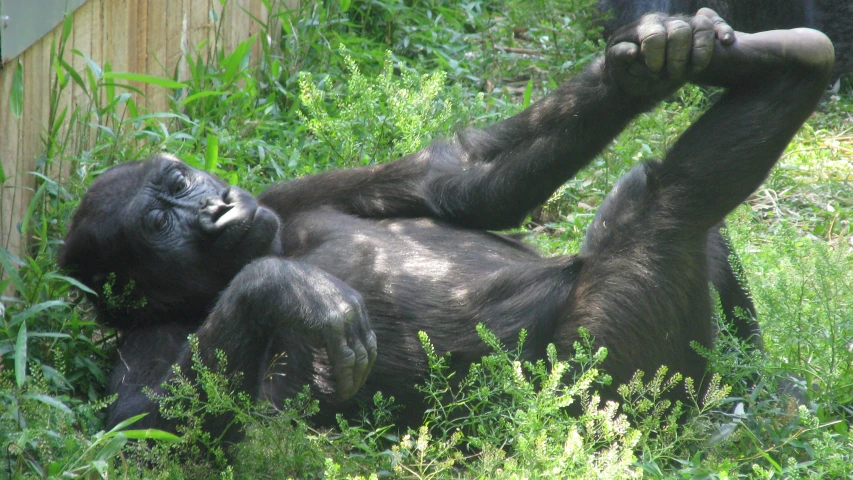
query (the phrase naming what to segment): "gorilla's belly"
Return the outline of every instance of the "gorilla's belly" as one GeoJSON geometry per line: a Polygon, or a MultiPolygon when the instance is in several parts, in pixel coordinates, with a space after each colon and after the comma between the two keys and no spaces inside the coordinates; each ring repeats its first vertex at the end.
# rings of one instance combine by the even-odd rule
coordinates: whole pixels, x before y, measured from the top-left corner
{"type": "Polygon", "coordinates": [[[429,283],[452,284],[466,283],[503,267],[521,262],[535,262],[541,258],[528,246],[512,238],[487,232],[458,228],[448,224],[426,219],[408,219],[379,221],[335,215],[334,222],[317,221],[298,229],[308,231],[310,248],[300,248],[294,258],[316,265],[352,284],[361,283],[372,277],[378,281],[392,281],[396,276],[429,283]]]}
{"type": "Polygon", "coordinates": [[[421,316],[462,319],[471,317],[471,294],[484,287],[504,271],[523,264],[528,268],[539,263],[547,263],[531,248],[512,238],[482,231],[464,229],[427,219],[368,220],[335,213],[309,216],[304,222],[294,222],[289,227],[292,234],[289,242],[285,242],[285,251],[291,253],[293,258],[319,267],[343,280],[363,294],[371,317],[379,315],[403,319],[421,316]]]}

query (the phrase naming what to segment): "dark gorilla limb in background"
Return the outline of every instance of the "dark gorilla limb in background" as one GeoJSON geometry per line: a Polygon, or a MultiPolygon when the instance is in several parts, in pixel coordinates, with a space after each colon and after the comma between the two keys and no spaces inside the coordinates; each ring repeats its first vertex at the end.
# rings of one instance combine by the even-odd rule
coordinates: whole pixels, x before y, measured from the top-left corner
{"type": "MultiPolygon", "coordinates": [[[[92,298],[102,321],[121,330],[120,356],[110,377],[109,392],[119,396],[108,412],[108,426],[142,412],[150,413],[137,427],[173,428],[143,392],[146,387],[158,393],[173,377],[172,364],[192,373],[187,334],[197,335],[203,363],[214,364],[216,349],[228,355],[228,373],[243,372],[243,391],[278,404],[308,385],[321,407],[316,422],[334,425],[336,414],[355,415],[379,390],[405,408],[399,420],[410,425],[423,419],[423,396],[414,386],[423,382],[429,368],[417,334],[425,330],[439,354],[450,353],[453,368],[461,372],[489,351],[475,331],[482,323],[509,348],[514,348],[521,328],[529,332],[522,356],[531,361],[544,358],[549,342],[568,357],[583,326],[611,353],[603,366],[616,380],[606,397],[638,370],[652,373],[663,364],[704,384],[706,361],[691,348],[692,341],[710,348],[714,339],[709,283],[713,281],[729,311],[753,308],[736,279],[717,229],[727,214],[756,190],[815,106],[832,72],[832,46],[823,34],[810,30],[736,34],[707,8],[691,18],[652,15],[615,32],[602,58],[522,113],[481,130],[471,130],[388,164],[328,172],[271,186],[256,198],[168,155],[111,168],[93,183],[75,214],[58,262],[92,290],[120,292],[133,281],[133,295],[118,305],[103,297],[92,298]],[[583,167],[633,119],[689,81],[726,90],[717,103],[689,128],[662,160],[639,164],[620,181],[599,209],[578,255],[544,259],[520,241],[490,232],[519,225],[528,213],[583,167]]],[[[760,346],[757,323],[749,317],[737,325],[738,336],[760,346]]],[[[209,418],[206,428],[219,433],[229,418],[209,418]]]]}
{"type": "Polygon", "coordinates": [[[601,23],[604,27],[604,35],[607,39],[618,28],[635,21],[645,14],[651,12],[663,12],[671,14],[691,14],[704,6],[714,10],[736,30],[746,32],[754,32],[801,27],[808,27],[824,32],[834,44],[836,57],[834,71],[836,77],[853,71],[853,1],[847,0],[598,0],[597,9],[605,16],[601,23]]]}

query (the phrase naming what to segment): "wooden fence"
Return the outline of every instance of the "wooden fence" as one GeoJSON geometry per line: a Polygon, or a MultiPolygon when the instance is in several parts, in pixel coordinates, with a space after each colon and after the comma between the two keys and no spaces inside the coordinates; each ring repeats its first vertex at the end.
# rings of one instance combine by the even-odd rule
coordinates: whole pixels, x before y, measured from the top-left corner
{"type": "MultiPolygon", "coordinates": [[[[66,59],[79,73],[85,70],[85,58],[70,54],[73,48],[87,55],[100,66],[109,61],[112,71],[151,74],[161,76],[177,71],[180,79],[186,78],[187,68],[183,53],[205,40],[214,40],[215,26],[211,12],[220,20],[219,42],[229,51],[245,40],[259,32],[260,26],[252,17],[267,21],[268,13],[261,0],[229,0],[225,6],[218,0],[88,0],[73,13],[73,30],[68,41],[66,59]]],[[[60,39],[63,25],[59,25],[16,58],[10,59],[0,69],[0,159],[6,177],[0,201],[0,245],[18,255],[25,242],[19,232],[19,226],[33,193],[34,177],[30,174],[44,150],[42,139],[48,123],[51,75],[51,45],[60,39]],[[20,117],[13,115],[9,97],[19,59],[23,73],[23,107],[20,117]]],[[[146,94],[145,99],[137,99],[152,109],[158,109],[166,104],[163,90],[150,85],[138,85],[146,94]]],[[[77,104],[87,100],[83,90],[76,86],[66,90],[59,102],[72,111],[77,104]]],[[[260,42],[255,42],[255,59],[260,49],[260,42]]],[[[294,5],[297,0],[288,0],[285,4],[294,5]]]]}

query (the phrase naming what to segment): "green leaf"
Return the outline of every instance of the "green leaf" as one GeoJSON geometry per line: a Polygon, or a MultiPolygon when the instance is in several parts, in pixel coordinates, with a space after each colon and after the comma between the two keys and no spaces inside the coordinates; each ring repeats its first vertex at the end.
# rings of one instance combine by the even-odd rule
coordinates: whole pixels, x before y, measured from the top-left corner
{"type": "Polygon", "coordinates": [[[103,460],[91,460],[90,464],[97,472],[101,478],[108,478],[109,472],[109,465],[107,461],[103,460]]]}
{"type": "Polygon", "coordinates": [[[557,89],[559,86],[558,82],[551,76],[549,74],[548,79],[549,85],[551,89],[557,89]]]}
{"type": "Polygon", "coordinates": [[[50,406],[58,409],[69,415],[73,414],[73,411],[66,405],[62,402],[50,396],[42,394],[32,394],[28,393],[23,395],[22,394],[22,398],[31,399],[39,401],[50,406]]]}
{"type": "Polygon", "coordinates": [[[62,110],[55,120],[51,129],[50,134],[52,138],[58,138],[59,132],[62,127],[67,125],[63,123],[68,111],[68,107],[66,105],[62,110]]]}
{"type": "Polygon", "coordinates": [[[127,442],[127,437],[121,434],[115,436],[101,448],[95,456],[96,460],[105,460],[110,459],[116,455],[119,451],[127,442]]]}
{"type": "Polygon", "coordinates": [[[132,97],[127,100],[127,104],[128,112],[130,116],[130,118],[137,118],[140,116],[139,115],[135,102],[132,97]]]}
{"type": "Polygon", "coordinates": [[[214,172],[217,166],[218,160],[218,136],[211,134],[207,134],[207,147],[205,153],[205,171],[210,172],[214,172]]]}
{"type": "Polygon", "coordinates": [[[18,389],[22,388],[26,378],[27,348],[27,335],[26,322],[23,322],[18,331],[15,349],[15,376],[18,389]]]}
{"type": "Polygon", "coordinates": [[[49,308],[62,307],[67,307],[67,303],[60,300],[50,300],[33,305],[15,316],[9,321],[9,325],[12,326],[24,322],[38,313],[49,308]]]}
{"type": "Polygon", "coordinates": [[[10,95],[10,104],[12,113],[16,117],[21,117],[23,106],[23,97],[24,92],[23,81],[23,67],[20,58],[18,60],[16,69],[13,77],[10,95]]]}
{"type": "Polygon", "coordinates": [[[225,94],[220,91],[204,91],[202,92],[196,93],[185,98],[181,103],[182,105],[186,105],[200,98],[212,96],[220,96],[225,94]]]}
{"type": "MultiPolygon", "coordinates": [[[[104,115],[112,113],[115,114],[115,108],[120,102],[125,101],[131,96],[124,93],[118,97],[114,98],[109,104],[99,110],[99,114],[104,115]],[[122,95],[127,95],[127,97],[122,100],[122,95]]],[[[109,131],[111,136],[115,139],[115,135],[113,131],[102,125],[98,125],[97,128],[102,128],[106,130],[104,131],[109,131]]]]}
{"type": "Polygon", "coordinates": [[[251,48],[257,37],[256,35],[251,37],[247,40],[242,42],[235,48],[234,52],[227,57],[222,61],[222,65],[225,69],[222,79],[223,83],[228,83],[232,82],[240,70],[244,60],[249,55],[251,48]]]}
{"type": "Polygon", "coordinates": [[[187,84],[169,79],[152,75],[131,73],[127,72],[103,72],[103,79],[113,79],[133,81],[159,86],[170,89],[187,88],[187,84]]]}
{"type": "Polygon", "coordinates": [[[351,0],[340,0],[340,5],[342,13],[343,12],[347,12],[351,4],[351,0]]]}
{"type": "Polygon", "coordinates": [[[103,438],[109,438],[119,436],[132,439],[149,439],[173,442],[178,442],[183,439],[171,433],[156,429],[148,429],[130,430],[122,431],[122,429],[136,422],[146,416],[147,412],[127,419],[119,423],[108,432],[103,435],[103,438]]]}
{"type": "Polygon", "coordinates": [[[37,207],[41,205],[40,201],[49,183],[45,182],[44,181],[35,193],[29,203],[21,222],[21,236],[25,238],[29,228],[30,220],[33,216],[37,207]]]}
{"type": "Polygon", "coordinates": [[[22,262],[10,252],[4,248],[0,248],[0,265],[2,265],[4,273],[10,277],[16,289],[20,295],[24,295],[27,289],[18,272],[18,267],[22,265],[22,262]]]}
{"type": "Polygon", "coordinates": [[[60,59],[60,63],[62,67],[74,81],[78,86],[88,93],[89,91],[86,84],[81,77],[72,66],[62,59],[60,59]]]}
{"type": "Polygon", "coordinates": [[[66,13],[64,17],[63,24],[62,37],[62,41],[65,42],[69,38],[72,31],[73,23],[73,13],[66,13]]]}
{"type": "Polygon", "coordinates": [[[32,332],[27,334],[28,338],[56,338],[54,339],[63,338],[71,338],[71,335],[63,333],[51,332],[32,332]]]}
{"type": "Polygon", "coordinates": [[[147,415],[147,413],[143,413],[129,418],[121,422],[115,426],[108,432],[103,436],[108,437],[117,435],[122,429],[134,423],[147,415]]]}
{"type": "Polygon", "coordinates": [[[154,429],[146,429],[144,430],[130,430],[122,431],[121,434],[131,439],[148,439],[172,442],[180,442],[182,438],[165,431],[154,429]]]}
{"type": "MultiPolygon", "coordinates": [[[[109,82],[105,84],[106,94],[106,99],[111,105],[115,97],[115,87],[113,82],[109,82]]],[[[109,62],[107,61],[104,65],[103,71],[102,70],[101,78],[103,78],[103,73],[106,72],[111,72],[111,67],[109,62]]]]}
{"type": "Polygon", "coordinates": [[[533,86],[533,78],[532,75],[526,86],[523,97],[523,107],[526,108],[530,106],[532,94],[533,86]]]}
{"type": "Polygon", "coordinates": [[[99,79],[102,77],[103,69],[89,57],[84,53],[77,49],[73,49],[72,53],[81,57],[86,61],[89,68],[94,76],[99,79]]]}
{"type": "Polygon", "coordinates": [[[66,282],[84,292],[97,295],[97,293],[88,287],[77,280],[71,277],[66,276],[51,272],[44,275],[44,280],[58,280],[66,282]]]}

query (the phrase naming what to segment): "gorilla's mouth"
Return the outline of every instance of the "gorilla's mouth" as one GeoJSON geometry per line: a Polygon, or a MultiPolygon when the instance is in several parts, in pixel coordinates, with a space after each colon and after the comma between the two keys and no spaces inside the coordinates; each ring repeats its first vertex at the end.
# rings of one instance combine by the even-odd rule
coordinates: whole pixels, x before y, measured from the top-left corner
{"type": "Polygon", "coordinates": [[[199,213],[199,222],[202,230],[208,234],[216,237],[216,243],[225,248],[229,248],[240,242],[249,231],[254,221],[259,206],[251,195],[235,187],[231,187],[222,193],[221,197],[214,197],[207,200],[199,213]]]}
{"type": "Polygon", "coordinates": [[[251,223],[257,211],[257,205],[249,206],[242,204],[232,204],[213,215],[211,219],[215,230],[225,230],[230,228],[234,228],[243,224],[251,223]],[[237,223],[239,225],[231,225],[237,223]]]}
{"type": "Polygon", "coordinates": [[[238,247],[244,240],[251,230],[258,208],[256,205],[250,208],[246,206],[232,208],[217,221],[215,223],[221,232],[214,243],[223,249],[232,249],[238,247]]]}

